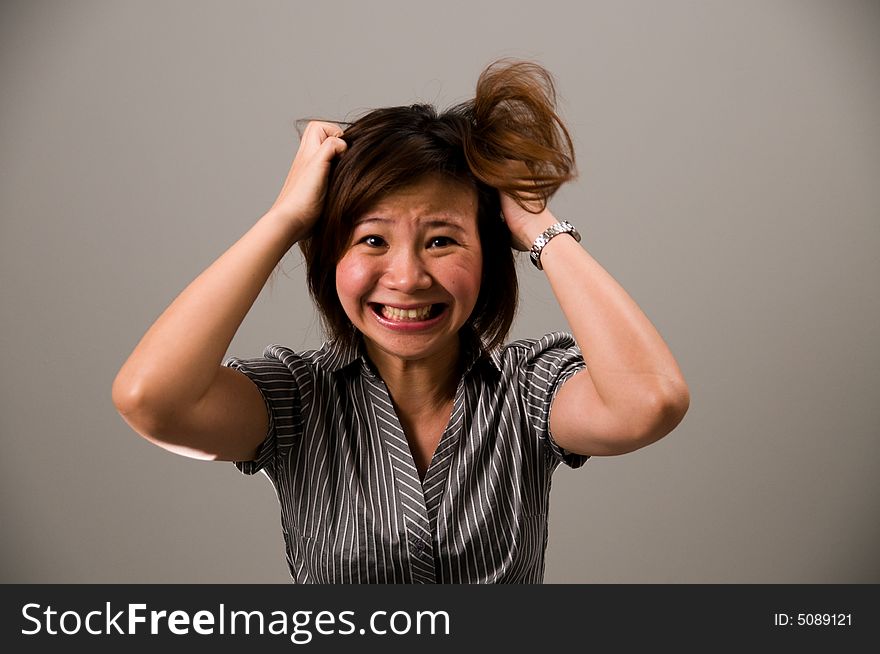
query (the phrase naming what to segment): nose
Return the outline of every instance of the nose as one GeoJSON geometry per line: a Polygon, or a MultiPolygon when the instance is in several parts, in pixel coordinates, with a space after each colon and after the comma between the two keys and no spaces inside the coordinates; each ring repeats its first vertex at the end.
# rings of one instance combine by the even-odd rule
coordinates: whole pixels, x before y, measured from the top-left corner
{"type": "Polygon", "coordinates": [[[392,290],[408,293],[429,288],[432,283],[432,279],[421,256],[409,248],[401,248],[390,254],[384,277],[386,286],[392,290]]]}

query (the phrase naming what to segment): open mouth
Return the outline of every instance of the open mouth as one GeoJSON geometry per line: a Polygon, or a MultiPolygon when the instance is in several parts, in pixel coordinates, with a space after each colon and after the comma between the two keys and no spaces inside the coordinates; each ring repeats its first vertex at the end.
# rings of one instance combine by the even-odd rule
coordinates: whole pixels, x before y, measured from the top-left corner
{"type": "Polygon", "coordinates": [[[388,321],[399,322],[422,322],[430,320],[440,315],[445,310],[446,305],[442,303],[432,304],[409,308],[403,308],[387,305],[375,303],[370,303],[371,309],[379,316],[388,321]]]}

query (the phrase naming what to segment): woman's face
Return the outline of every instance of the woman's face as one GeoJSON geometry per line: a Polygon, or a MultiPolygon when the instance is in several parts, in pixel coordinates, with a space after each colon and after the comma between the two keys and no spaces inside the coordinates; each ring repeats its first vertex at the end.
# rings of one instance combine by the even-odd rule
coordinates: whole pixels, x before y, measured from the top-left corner
{"type": "Polygon", "coordinates": [[[482,271],[482,253],[477,224],[477,191],[463,184],[441,176],[428,176],[401,190],[389,194],[356,220],[351,239],[336,269],[336,291],[348,318],[365,337],[368,349],[410,361],[457,352],[459,330],[471,315],[479,294],[482,271]]]}

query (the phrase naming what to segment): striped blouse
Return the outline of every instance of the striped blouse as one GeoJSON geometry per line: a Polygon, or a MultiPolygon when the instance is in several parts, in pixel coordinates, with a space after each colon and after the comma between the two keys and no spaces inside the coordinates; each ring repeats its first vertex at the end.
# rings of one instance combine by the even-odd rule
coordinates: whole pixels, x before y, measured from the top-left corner
{"type": "Polygon", "coordinates": [[[552,473],[561,462],[573,468],[581,467],[589,457],[566,452],[553,441],[548,428],[551,401],[564,381],[587,366],[570,334],[550,333],[539,340],[519,340],[488,354],[474,344],[462,346],[464,371],[456,390],[451,417],[422,480],[386,386],[361,347],[347,347],[331,341],[320,349],[298,353],[279,345],[268,346],[260,359],[228,358],[223,364],[247,375],[260,389],[269,412],[269,431],[254,460],[234,463],[245,475],[263,471],[274,485],[281,509],[281,524],[291,578],[296,583],[542,583],[548,532],[548,512],[552,473]]]}

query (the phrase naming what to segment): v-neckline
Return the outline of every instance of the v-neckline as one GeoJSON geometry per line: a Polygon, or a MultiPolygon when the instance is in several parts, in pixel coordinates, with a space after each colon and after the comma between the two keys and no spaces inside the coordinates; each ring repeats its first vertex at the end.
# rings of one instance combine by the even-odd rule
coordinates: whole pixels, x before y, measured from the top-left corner
{"type": "Polygon", "coordinates": [[[420,476],[407,438],[390,396],[390,392],[381,377],[376,376],[373,380],[375,406],[379,429],[392,466],[405,513],[410,513],[409,518],[423,524],[427,529],[436,516],[446,488],[450,464],[460,440],[464,414],[464,375],[459,379],[453,400],[453,404],[449,419],[442,433],[426,470],[424,478],[420,476]]]}
{"type": "Polygon", "coordinates": [[[403,420],[399,411],[392,400],[399,423],[409,447],[417,473],[423,483],[432,464],[435,455],[447,433],[451,424],[455,406],[455,401],[453,396],[442,409],[442,423],[437,419],[432,420],[433,429],[426,429],[419,433],[418,427],[422,425],[429,425],[428,421],[424,419],[411,419],[403,420]],[[427,457],[426,466],[423,474],[419,464],[419,460],[427,457]]]}

